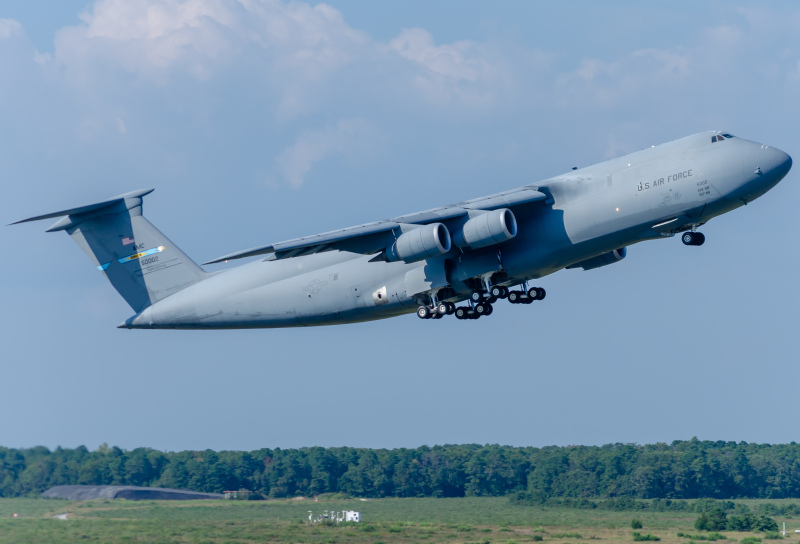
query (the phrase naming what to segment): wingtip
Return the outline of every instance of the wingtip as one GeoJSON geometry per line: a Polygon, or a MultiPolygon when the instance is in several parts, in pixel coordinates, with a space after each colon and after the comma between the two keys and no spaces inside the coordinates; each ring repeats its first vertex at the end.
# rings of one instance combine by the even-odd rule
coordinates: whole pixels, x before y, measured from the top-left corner
{"type": "Polygon", "coordinates": [[[26,222],[30,222],[36,219],[32,218],[26,218],[28,219],[19,220],[8,224],[5,226],[11,226],[24,223],[26,222]]]}

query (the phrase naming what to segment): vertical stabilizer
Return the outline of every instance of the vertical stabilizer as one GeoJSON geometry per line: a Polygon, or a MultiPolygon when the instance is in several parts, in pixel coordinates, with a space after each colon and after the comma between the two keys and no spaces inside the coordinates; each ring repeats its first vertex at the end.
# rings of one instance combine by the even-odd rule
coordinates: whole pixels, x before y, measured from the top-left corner
{"type": "Polygon", "coordinates": [[[135,311],[139,312],[156,302],[203,279],[207,274],[142,215],[142,198],[154,190],[149,189],[127,193],[106,201],[26,219],[17,223],[64,216],[47,231],[50,232],[65,230],[89,257],[98,270],[104,273],[114,287],[135,311]]]}

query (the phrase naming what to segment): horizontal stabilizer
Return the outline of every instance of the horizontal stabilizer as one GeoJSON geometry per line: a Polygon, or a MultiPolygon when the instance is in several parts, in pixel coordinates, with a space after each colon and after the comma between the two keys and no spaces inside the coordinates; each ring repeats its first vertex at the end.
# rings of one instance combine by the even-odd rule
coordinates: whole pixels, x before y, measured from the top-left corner
{"type": "MultiPolygon", "coordinates": [[[[28,222],[55,218],[65,216],[71,216],[90,213],[112,206],[121,202],[128,198],[139,198],[151,193],[155,190],[151,188],[131,192],[123,194],[105,201],[69,209],[24,219],[10,224],[13,225],[28,222]]],[[[55,226],[47,231],[57,230],[63,230],[55,226]]]]}

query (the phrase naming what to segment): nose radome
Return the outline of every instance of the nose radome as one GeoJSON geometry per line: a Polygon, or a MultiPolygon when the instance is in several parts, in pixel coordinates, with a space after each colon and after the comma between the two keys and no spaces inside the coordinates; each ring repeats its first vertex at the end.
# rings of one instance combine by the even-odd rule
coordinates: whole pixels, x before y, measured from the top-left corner
{"type": "Polygon", "coordinates": [[[780,168],[782,168],[785,175],[791,169],[792,165],[792,160],[791,156],[786,153],[782,151],[778,150],[781,156],[781,164],[780,168]]]}
{"type": "Polygon", "coordinates": [[[792,160],[790,156],[783,151],[776,148],[768,147],[764,150],[768,153],[768,164],[767,166],[769,170],[776,173],[781,178],[786,175],[791,168],[792,164],[792,160]]]}

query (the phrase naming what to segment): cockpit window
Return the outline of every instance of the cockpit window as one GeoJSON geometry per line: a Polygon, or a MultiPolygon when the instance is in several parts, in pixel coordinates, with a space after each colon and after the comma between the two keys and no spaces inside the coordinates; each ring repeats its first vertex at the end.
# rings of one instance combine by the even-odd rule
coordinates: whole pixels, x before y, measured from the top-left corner
{"type": "Polygon", "coordinates": [[[713,143],[727,139],[734,138],[734,136],[728,133],[722,133],[711,137],[712,144],[713,143]]]}
{"type": "Polygon", "coordinates": [[[722,141],[729,138],[733,138],[735,136],[725,133],[717,135],[711,137],[713,138],[711,139],[712,143],[719,142],[717,141],[722,141]]]}

